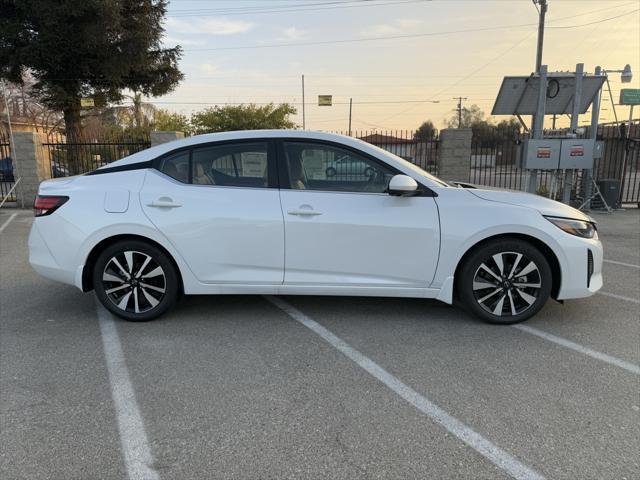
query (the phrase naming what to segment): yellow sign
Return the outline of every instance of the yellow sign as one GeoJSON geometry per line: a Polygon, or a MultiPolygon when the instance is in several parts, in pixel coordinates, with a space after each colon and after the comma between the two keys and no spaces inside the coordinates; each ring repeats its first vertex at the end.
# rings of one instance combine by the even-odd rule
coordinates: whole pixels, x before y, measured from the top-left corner
{"type": "Polygon", "coordinates": [[[80,101],[81,107],[93,107],[95,106],[94,101],[94,99],[89,97],[90,98],[81,98],[80,101]]]}
{"type": "Polygon", "coordinates": [[[318,105],[321,106],[332,106],[332,95],[318,95],[318,105]]]}

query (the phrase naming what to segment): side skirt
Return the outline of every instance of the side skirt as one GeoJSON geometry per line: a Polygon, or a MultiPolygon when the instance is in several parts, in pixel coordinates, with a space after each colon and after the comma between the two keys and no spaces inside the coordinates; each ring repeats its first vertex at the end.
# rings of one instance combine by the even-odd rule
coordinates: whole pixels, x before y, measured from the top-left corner
{"type": "Polygon", "coordinates": [[[300,285],[243,285],[221,284],[205,284],[201,283],[196,285],[185,285],[185,294],[235,294],[258,295],[315,295],[338,296],[400,297],[405,298],[434,298],[446,302],[446,296],[441,296],[441,289],[425,288],[381,287],[357,286],[348,287],[336,286],[300,285]]]}

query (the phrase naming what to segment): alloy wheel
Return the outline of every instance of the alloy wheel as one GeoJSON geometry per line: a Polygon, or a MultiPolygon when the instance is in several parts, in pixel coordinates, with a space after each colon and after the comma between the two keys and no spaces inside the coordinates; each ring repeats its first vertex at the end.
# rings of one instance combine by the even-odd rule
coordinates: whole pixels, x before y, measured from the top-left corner
{"type": "Polygon", "coordinates": [[[518,252],[507,251],[495,254],[484,260],[476,270],[473,280],[473,294],[478,304],[487,312],[493,315],[503,317],[520,315],[532,307],[538,298],[542,287],[542,277],[539,269],[535,262],[518,252]]]}
{"type": "Polygon", "coordinates": [[[160,265],[148,254],[132,250],[117,253],[106,263],[102,276],[104,291],[107,297],[118,309],[131,313],[144,313],[153,309],[161,302],[165,295],[167,286],[165,273],[160,265]]]}

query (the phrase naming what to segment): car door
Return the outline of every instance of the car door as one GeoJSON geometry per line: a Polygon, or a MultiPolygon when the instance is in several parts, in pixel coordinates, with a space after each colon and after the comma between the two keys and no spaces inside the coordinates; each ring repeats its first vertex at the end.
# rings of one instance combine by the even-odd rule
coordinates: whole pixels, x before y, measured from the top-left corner
{"type": "Polygon", "coordinates": [[[210,144],[176,152],[158,160],[158,167],[147,174],[140,198],[144,212],[153,223],[169,240],[184,258],[198,280],[208,283],[266,284],[281,284],[283,280],[284,256],[283,219],[277,186],[274,148],[271,141],[254,140],[210,144]]]}
{"type": "Polygon", "coordinates": [[[408,197],[391,196],[385,193],[389,180],[398,171],[381,161],[365,154],[335,144],[312,141],[282,140],[278,145],[279,169],[281,176],[281,200],[285,224],[285,285],[412,287],[428,287],[434,277],[439,251],[439,220],[435,201],[426,189],[423,195],[408,197]],[[338,158],[351,165],[358,165],[357,171],[332,170],[338,158]]]}

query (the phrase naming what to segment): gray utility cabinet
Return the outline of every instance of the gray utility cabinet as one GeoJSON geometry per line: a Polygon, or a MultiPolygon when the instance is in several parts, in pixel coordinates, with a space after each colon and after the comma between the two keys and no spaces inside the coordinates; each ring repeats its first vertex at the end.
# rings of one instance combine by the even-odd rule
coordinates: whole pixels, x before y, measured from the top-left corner
{"type": "Polygon", "coordinates": [[[551,139],[529,139],[523,143],[523,147],[524,151],[522,157],[525,161],[523,167],[529,169],[551,170],[562,169],[588,169],[593,168],[594,150],[595,143],[594,139],[574,139],[570,138],[566,139],[553,138],[551,139]]]}
{"type": "Polygon", "coordinates": [[[610,207],[615,208],[618,206],[618,201],[620,194],[621,183],[619,179],[600,179],[597,183],[603,198],[610,207]]]}

